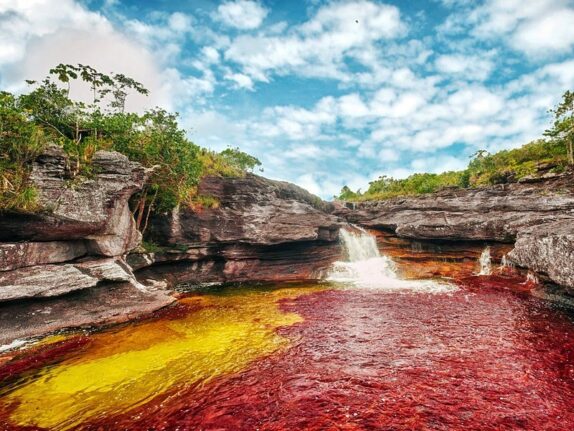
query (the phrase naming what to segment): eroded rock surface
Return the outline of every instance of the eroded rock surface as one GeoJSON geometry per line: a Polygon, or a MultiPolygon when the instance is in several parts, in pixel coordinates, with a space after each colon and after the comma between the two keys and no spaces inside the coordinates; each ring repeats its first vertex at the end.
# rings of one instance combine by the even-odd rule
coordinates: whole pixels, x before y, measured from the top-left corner
{"type": "Polygon", "coordinates": [[[530,269],[547,279],[557,284],[569,287],[570,294],[574,295],[574,220],[563,220],[529,229],[519,233],[514,249],[510,252],[509,257],[516,264],[530,269]]]}
{"type": "Polygon", "coordinates": [[[57,296],[78,290],[94,287],[102,281],[131,282],[135,279],[128,266],[121,259],[107,258],[103,259],[88,260],[83,262],[54,265],[40,265],[17,269],[17,270],[0,272],[0,302],[28,298],[37,298],[57,296]]]}
{"type": "Polygon", "coordinates": [[[477,189],[448,189],[437,193],[415,197],[398,198],[381,201],[358,203],[337,209],[335,213],[344,217],[351,222],[370,227],[391,230],[401,237],[418,239],[459,240],[486,240],[506,242],[513,242],[519,232],[531,227],[561,220],[574,220],[574,175],[565,175],[559,177],[527,183],[515,183],[477,189]]]}
{"type": "Polygon", "coordinates": [[[177,267],[170,271],[158,269],[177,281],[254,281],[305,280],[318,278],[341,253],[338,241],[338,232],[342,221],[331,214],[332,206],[293,184],[271,180],[249,174],[242,178],[205,177],[200,183],[199,194],[216,200],[216,204],[211,208],[202,207],[179,209],[153,219],[151,225],[151,237],[157,243],[164,246],[182,248],[180,252],[172,250],[168,253],[158,253],[151,255],[130,256],[129,261],[136,268],[141,268],[153,263],[178,262],[177,267]]]}
{"type": "Polygon", "coordinates": [[[91,168],[94,173],[92,177],[71,177],[69,171],[70,162],[61,147],[51,146],[37,160],[33,165],[31,179],[38,192],[39,203],[43,210],[33,214],[16,214],[10,213],[0,214],[0,241],[8,242],[23,241],[67,241],[79,239],[85,240],[85,245],[92,255],[117,256],[123,254],[136,247],[141,239],[128,207],[128,201],[132,194],[141,189],[146,179],[146,171],[140,164],[129,161],[126,156],[116,152],[98,151],[93,158],[91,168]]]}
{"type": "Polygon", "coordinates": [[[508,256],[511,262],[519,266],[533,270],[554,283],[567,287],[574,293],[574,173],[529,180],[523,182],[469,190],[447,189],[437,193],[415,197],[397,198],[383,201],[338,205],[334,213],[352,222],[363,226],[392,232],[400,237],[418,240],[451,241],[494,241],[512,244],[516,242],[514,249],[508,256]]]}
{"type": "Polygon", "coordinates": [[[93,174],[86,176],[71,175],[70,160],[60,147],[52,145],[32,165],[31,180],[38,194],[38,199],[41,210],[33,214],[9,213],[0,213],[0,302],[29,298],[55,296],[93,287],[103,281],[125,282],[134,280],[130,267],[124,263],[122,256],[140,244],[141,238],[129,209],[128,202],[133,193],[141,189],[146,180],[147,172],[140,164],[131,162],[125,156],[115,152],[100,151],[95,154],[90,167],[93,174]]]}

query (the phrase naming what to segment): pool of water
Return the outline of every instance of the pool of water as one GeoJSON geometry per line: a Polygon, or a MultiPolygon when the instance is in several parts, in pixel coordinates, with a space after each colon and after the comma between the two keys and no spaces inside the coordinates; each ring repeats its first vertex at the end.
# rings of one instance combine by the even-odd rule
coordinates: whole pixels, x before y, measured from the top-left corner
{"type": "Polygon", "coordinates": [[[88,334],[74,334],[49,340],[25,350],[0,367],[0,430],[123,430],[371,430],[574,430],[574,324],[570,313],[529,295],[519,279],[492,276],[468,278],[455,289],[437,291],[342,288],[334,284],[214,287],[191,293],[174,305],[145,320],[88,334]]]}

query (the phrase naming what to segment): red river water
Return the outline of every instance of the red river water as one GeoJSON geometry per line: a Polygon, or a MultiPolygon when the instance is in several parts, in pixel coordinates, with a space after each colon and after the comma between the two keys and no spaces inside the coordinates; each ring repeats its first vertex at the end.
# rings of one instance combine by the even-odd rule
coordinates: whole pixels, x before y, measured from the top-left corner
{"type": "Polygon", "coordinates": [[[265,296],[247,288],[206,290],[192,294],[179,304],[150,320],[90,335],[73,335],[24,352],[0,368],[0,378],[4,381],[0,396],[0,430],[80,429],[85,430],[518,430],[574,430],[574,321],[571,313],[530,295],[521,278],[493,276],[476,276],[457,281],[458,290],[439,293],[421,291],[342,288],[326,284],[300,287],[278,286],[264,288],[265,296]],[[165,363],[157,346],[169,339],[181,323],[211,310],[193,324],[197,327],[205,324],[221,333],[245,320],[250,322],[245,335],[258,343],[213,344],[209,330],[194,333],[201,341],[192,358],[186,348],[172,343],[165,348],[170,359],[165,363]],[[125,366],[115,360],[135,350],[141,352],[125,366]],[[246,303],[257,305],[242,313],[235,307],[247,297],[246,303]],[[153,364],[153,371],[143,368],[146,360],[153,364]],[[276,315],[264,310],[276,308],[276,315]],[[85,380],[72,380],[75,374],[85,380]],[[224,326],[212,326],[223,320],[224,326]]]}

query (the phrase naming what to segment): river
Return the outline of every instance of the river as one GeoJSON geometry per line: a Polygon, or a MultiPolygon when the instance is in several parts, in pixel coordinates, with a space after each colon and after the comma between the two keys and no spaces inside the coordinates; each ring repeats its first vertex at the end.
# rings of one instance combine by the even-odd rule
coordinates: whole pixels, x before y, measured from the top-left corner
{"type": "Polygon", "coordinates": [[[462,284],[454,280],[400,280],[395,274],[392,261],[379,252],[366,232],[347,233],[348,261],[336,264],[328,281],[322,283],[199,287],[183,296],[175,306],[157,312],[150,318],[111,328],[51,336],[16,354],[0,366],[0,429],[5,430],[407,430],[569,430],[574,428],[574,323],[571,312],[529,294],[521,277],[476,276],[462,284]]]}

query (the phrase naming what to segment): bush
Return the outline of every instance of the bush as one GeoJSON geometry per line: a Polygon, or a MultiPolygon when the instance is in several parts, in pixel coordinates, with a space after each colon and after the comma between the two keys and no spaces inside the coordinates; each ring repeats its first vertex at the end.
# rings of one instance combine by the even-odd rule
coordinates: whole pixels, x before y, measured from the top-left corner
{"type": "Polygon", "coordinates": [[[567,149],[563,143],[555,140],[537,140],[516,149],[501,151],[491,155],[485,151],[480,151],[475,154],[469,164],[468,168],[463,171],[451,171],[440,174],[418,173],[399,180],[390,177],[384,176],[370,183],[369,189],[364,193],[354,192],[346,186],[342,189],[338,199],[346,201],[357,201],[378,200],[401,196],[410,196],[435,192],[447,187],[457,187],[461,188],[476,187],[513,182],[527,176],[535,174],[546,169],[552,172],[563,172],[567,165],[567,149]]]}
{"type": "Polygon", "coordinates": [[[134,197],[132,205],[138,226],[143,232],[152,211],[167,211],[180,204],[192,202],[200,178],[205,175],[239,176],[261,164],[258,159],[232,147],[219,154],[200,148],[189,140],[177,121],[178,115],[159,108],[149,110],[142,114],[125,112],[125,101],[130,91],[147,94],[147,90],[139,83],[121,74],[104,75],[89,66],[81,65],[74,66],[61,64],[50,71],[50,75],[39,83],[26,81],[35,87],[29,93],[18,96],[5,92],[0,93],[0,210],[35,210],[36,193],[28,181],[30,165],[48,142],[59,144],[72,160],[72,173],[79,176],[92,174],[90,165],[93,154],[100,149],[117,151],[153,170],[149,181],[142,192],[134,197]],[[94,98],[90,104],[70,99],[69,95],[71,83],[79,79],[89,85],[94,98]]]}

